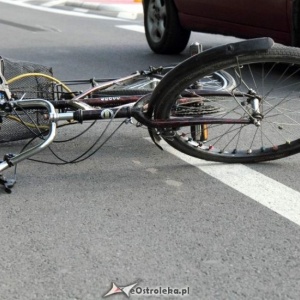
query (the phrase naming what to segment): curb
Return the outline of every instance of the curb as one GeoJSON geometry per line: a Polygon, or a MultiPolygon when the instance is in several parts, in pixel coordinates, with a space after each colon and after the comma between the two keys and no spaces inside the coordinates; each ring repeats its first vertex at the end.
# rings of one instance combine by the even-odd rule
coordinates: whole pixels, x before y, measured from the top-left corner
{"type": "Polygon", "coordinates": [[[139,16],[143,16],[143,9],[141,4],[141,0],[134,0],[134,3],[130,4],[109,4],[101,3],[85,2],[81,0],[70,0],[63,3],[67,6],[93,10],[108,12],[112,13],[116,13],[117,17],[128,19],[135,19],[139,16]]]}

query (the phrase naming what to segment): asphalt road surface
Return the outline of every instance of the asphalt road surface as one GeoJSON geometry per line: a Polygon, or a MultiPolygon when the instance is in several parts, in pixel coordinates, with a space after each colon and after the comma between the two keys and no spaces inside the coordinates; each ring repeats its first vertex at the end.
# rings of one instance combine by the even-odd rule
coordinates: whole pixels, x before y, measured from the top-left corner
{"type": "MultiPolygon", "coordinates": [[[[135,285],[132,299],[300,299],[299,273],[300,239],[299,155],[270,163],[231,166],[192,160],[170,150],[161,151],[148,140],[147,130],[129,124],[122,126],[112,139],[93,156],[82,163],[57,166],[25,161],[17,167],[17,182],[10,196],[2,190],[0,197],[0,299],[77,300],[98,300],[110,291],[113,282],[119,287],[135,285]]],[[[60,4],[45,6],[43,1],[0,1],[0,18],[1,56],[10,58],[35,62],[53,67],[55,76],[61,79],[109,78],[128,75],[137,70],[181,61],[187,57],[188,51],[176,56],[157,56],[149,50],[142,32],[142,18],[124,19],[96,11],[78,9],[60,4]]],[[[99,123],[86,134],[70,143],[53,145],[53,150],[64,158],[69,159],[80,155],[100,134],[104,123],[99,123]]],[[[200,41],[207,47],[236,40],[235,38],[193,33],[191,41],[200,41]]],[[[81,131],[84,124],[60,130],[59,139],[70,137],[81,131]]],[[[1,153],[16,152],[23,146],[23,141],[1,145],[1,153]]],[[[53,154],[47,150],[37,157],[49,161],[53,160],[53,154]]],[[[109,298],[127,299],[125,288],[109,298]]],[[[113,127],[120,123],[114,122],[113,127]]]]}

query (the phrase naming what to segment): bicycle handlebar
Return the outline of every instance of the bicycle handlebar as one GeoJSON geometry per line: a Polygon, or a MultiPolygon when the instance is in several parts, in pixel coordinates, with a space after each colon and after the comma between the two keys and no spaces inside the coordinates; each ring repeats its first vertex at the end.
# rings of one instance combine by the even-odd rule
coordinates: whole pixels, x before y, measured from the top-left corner
{"type": "Polygon", "coordinates": [[[56,135],[57,122],[60,120],[71,120],[73,117],[73,113],[56,113],[53,105],[49,101],[41,99],[31,99],[27,100],[22,100],[10,101],[9,103],[11,107],[15,107],[28,108],[33,107],[38,108],[36,107],[47,109],[48,113],[49,125],[49,131],[47,136],[43,137],[42,142],[29,149],[14,156],[7,156],[0,164],[0,172],[36,154],[44,149],[51,144],[54,139],[56,135]]]}

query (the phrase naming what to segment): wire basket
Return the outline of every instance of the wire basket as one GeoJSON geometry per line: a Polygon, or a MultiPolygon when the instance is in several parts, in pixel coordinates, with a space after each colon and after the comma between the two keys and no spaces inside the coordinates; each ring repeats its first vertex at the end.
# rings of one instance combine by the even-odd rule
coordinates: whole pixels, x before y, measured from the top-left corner
{"type": "MultiPolygon", "coordinates": [[[[52,80],[44,76],[34,75],[41,73],[45,75],[53,76],[52,68],[30,62],[20,61],[0,57],[1,72],[8,83],[9,89],[13,98],[16,99],[41,99],[54,100],[55,96],[55,86],[52,80]]],[[[35,137],[47,132],[48,121],[43,116],[46,111],[40,110],[29,109],[25,110],[16,110],[4,117],[0,121],[0,143],[13,141],[35,137]]]]}

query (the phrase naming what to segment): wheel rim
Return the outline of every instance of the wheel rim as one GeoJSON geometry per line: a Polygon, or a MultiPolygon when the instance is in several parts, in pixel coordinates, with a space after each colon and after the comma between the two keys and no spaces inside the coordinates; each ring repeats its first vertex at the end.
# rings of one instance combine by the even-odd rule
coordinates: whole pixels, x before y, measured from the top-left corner
{"type": "Polygon", "coordinates": [[[150,37],[153,42],[158,43],[161,41],[165,33],[166,29],[166,20],[167,16],[166,9],[166,5],[164,0],[150,0],[149,3],[147,12],[147,25],[150,37]]]}

